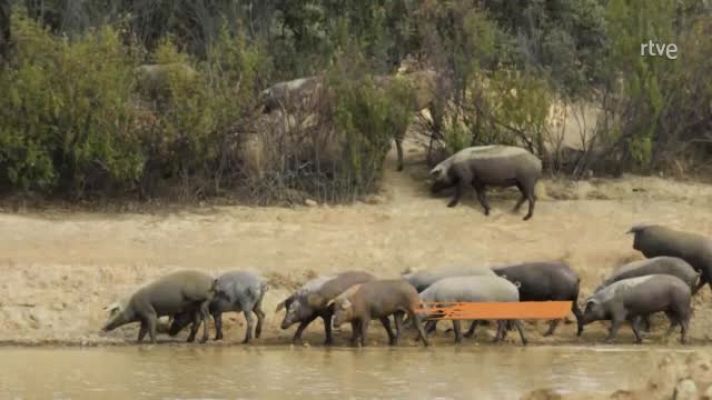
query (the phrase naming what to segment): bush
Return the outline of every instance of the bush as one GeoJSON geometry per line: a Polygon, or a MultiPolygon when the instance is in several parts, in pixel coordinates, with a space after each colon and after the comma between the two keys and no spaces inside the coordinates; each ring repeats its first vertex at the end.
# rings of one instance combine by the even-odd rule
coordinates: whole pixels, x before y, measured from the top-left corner
{"type": "Polygon", "coordinates": [[[136,61],[122,44],[116,31],[108,26],[86,35],[74,42],[52,36],[34,23],[19,15],[14,19],[13,34],[17,46],[11,66],[0,71],[0,92],[4,93],[0,100],[0,183],[7,189],[35,190],[49,193],[57,191],[71,192],[81,195],[86,189],[100,189],[133,181],[141,175],[144,161],[139,139],[133,129],[135,118],[130,101],[134,84],[133,71],[136,61]]]}

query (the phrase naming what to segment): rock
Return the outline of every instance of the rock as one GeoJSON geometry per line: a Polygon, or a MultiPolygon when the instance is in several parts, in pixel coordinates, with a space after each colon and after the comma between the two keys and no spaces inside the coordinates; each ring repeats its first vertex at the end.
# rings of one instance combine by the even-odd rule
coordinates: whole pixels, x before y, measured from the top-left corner
{"type": "Polygon", "coordinates": [[[684,379],[679,382],[675,388],[673,396],[673,400],[698,400],[698,391],[697,386],[693,380],[689,379],[684,379]]]}
{"type": "Polygon", "coordinates": [[[306,199],[305,201],[305,205],[308,207],[314,207],[318,206],[318,203],[314,200],[310,199],[306,199]]]}

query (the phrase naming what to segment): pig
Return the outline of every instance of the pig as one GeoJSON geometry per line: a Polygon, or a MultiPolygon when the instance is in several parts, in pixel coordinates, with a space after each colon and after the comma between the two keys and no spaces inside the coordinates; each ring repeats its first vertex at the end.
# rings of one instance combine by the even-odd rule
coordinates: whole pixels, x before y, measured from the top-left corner
{"type": "Polygon", "coordinates": [[[347,271],[336,275],[317,278],[308,282],[282,302],[278,304],[276,312],[286,308],[286,313],[281,324],[281,329],[287,329],[295,323],[300,322],[291,342],[296,343],[301,339],[302,332],[313,320],[319,317],[323,318],[326,339],[324,344],[329,345],[333,343],[331,318],[332,320],[333,310],[330,301],[354,285],[374,280],[375,278],[372,274],[362,271],[347,271]]]}
{"type": "MultiPolygon", "coordinates": [[[[484,276],[470,276],[445,278],[436,282],[420,294],[420,298],[425,304],[432,303],[466,302],[520,302],[519,290],[516,284],[502,277],[482,275],[484,276]]],[[[459,343],[462,339],[460,320],[453,320],[453,327],[455,334],[455,341],[459,343]]],[[[499,321],[495,341],[501,341],[504,337],[505,321],[499,321]]],[[[518,330],[523,345],[528,344],[525,336],[520,322],[515,320],[513,324],[518,330]]],[[[469,335],[473,335],[477,324],[473,322],[469,335]]]]}
{"type": "Polygon", "coordinates": [[[625,320],[630,321],[637,343],[642,342],[639,325],[641,320],[656,312],[665,312],[670,322],[667,336],[672,332],[678,324],[681,328],[681,342],[686,344],[691,314],[691,291],[688,285],[677,277],[663,274],[653,274],[644,276],[625,279],[613,283],[605,287],[586,300],[583,318],[584,324],[588,324],[594,321],[605,320],[612,320],[609,333],[605,342],[612,342],[615,338],[620,327],[625,320]]]}
{"type": "Polygon", "coordinates": [[[133,322],[140,322],[141,326],[138,335],[138,342],[142,342],[147,332],[152,343],[156,343],[156,331],[157,319],[162,316],[172,316],[187,312],[193,314],[193,324],[188,341],[192,343],[198,330],[200,323],[204,324],[202,343],[208,340],[208,307],[215,294],[217,280],[201,271],[187,270],[180,270],[164,276],[151,283],[140,288],[128,298],[120,301],[108,307],[110,314],[109,318],[102,329],[105,333],[123,325],[133,322]]]}
{"type": "Polygon", "coordinates": [[[645,257],[650,258],[660,256],[668,256],[681,258],[691,265],[695,269],[701,273],[700,279],[693,293],[695,293],[707,283],[712,290],[712,240],[699,234],[676,230],[660,225],[641,225],[632,226],[628,233],[634,234],[633,248],[641,252],[645,257]]]}
{"type": "Polygon", "coordinates": [[[402,273],[402,278],[409,282],[415,287],[418,292],[421,292],[437,281],[444,278],[456,276],[464,276],[487,275],[494,276],[495,274],[490,268],[475,266],[461,266],[453,265],[431,270],[427,270],[413,271],[407,270],[402,273]]]}
{"type": "MultiPolygon", "coordinates": [[[[243,343],[249,343],[253,336],[252,331],[256,339],[260,337],[265,314],[261,308],[263,298],[268,289],[268,284],[262,277],[254,273],[245,271],[231,271],[220,275],[217,279],[215,296],[209,305],[209,312],[215,322],[216,333],[215,340],[223,340],[222,323],[222,314],[226,312],[243,312],[247,324],[246,333],[243,343]],[[253,312],[257,317],[257,324],[254,328],[253,312]]],[[[177,335],[183,328],[189,324],[193,317],[189,312],[174,316],[168,332],[172,336],[177,335]]]]}
{"type": "Polygon", "coordinates": [[[692,267],[691,265],[681,258],[665,256],[660,256],[642,260],[638,260],[624,265],[620,267],[609,276],[596,290],[596,292],[611,284],[620,280],[636,277],[655,274],[665,274],[675,276],[682,280],[688,285],[694,295],[701,274],[692,267]]]}
{"type": "MultiPolygon", "coordinates": [[[[513,282],[519,282],[519,301],[572,301],[572,311],[577,321],[577,336],[581,335],[583,330],[582,313],[577,304],[580,282],[580,277],[564,262],[551,261],[553,262],[533,262],[493,267],[493,271],[499,276],[503,277],[513,282]]],[[[559,321],[552,320],[544,336],[548,336],[554,333],[559,321]]]]}
{"type": "MultiPolygon", "coordinates": [[[[467,266],[451,265],[435,269],[414,271],[408,269],[401,274],[403,278],[414,286],[418,292],[422,292],[435,282],[446,277],[461,276],[469,276],[486,275],[495,276],[495,274],[490,268],[477,266],[467,266]]],[[[436,330],[437,321],[432,321],[426,324],[428,334],[436,330]]],[[[477,325],[474,321],[469,329],[477,325]]]]}
{"type": "Polygon", "coordinates": [[[476,193],[478,200],[484,209],[484,214],[489,215],[490,207],[486,198],[486,190],[487,186],[504,187],[516,186],[522,194],[514,207],[514,211],[518,211],[524,201],[528,200],[529,204],[528,212],[523,219],[528,220],[532,217],[536,200],[535,195],[535,187],[541,175],[542,169],[541,160],[523,148],[499,145],[469,147],[461,150],[435,166],[430,172],[433,182],[431,189],[434,194],[446,188],[455,186],[455,194],[447,207],[455,207],[468,187],[472,185],[476,193]]]}
{"type": "Polygon", "coordinates": [[[331,301],[334,312],[333,324],[336,329],[344,323],[350,322],[352,327],[352,343],[365,346],[369,323],[373,319],[380,320],[388,335],[390,345],[396,345],[402,329],[403,317],[406,313],[413,322],[425,347],[429,344],[422,327],[421,317],[416,313],[421,304],[418,294],[412,285],[401,279],[391,280],[373,280],[358,285],[344,292],[331,301]],[[396,327],[396,334],[392,332],[389,316],[394,315],[396,327]]]}

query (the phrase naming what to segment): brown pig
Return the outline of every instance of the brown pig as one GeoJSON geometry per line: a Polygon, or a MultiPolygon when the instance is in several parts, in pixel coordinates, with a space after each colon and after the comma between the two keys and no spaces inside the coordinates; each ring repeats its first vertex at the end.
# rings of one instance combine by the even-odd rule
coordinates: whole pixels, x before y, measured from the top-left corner
{"type": "Polygon", "coordinates": [[[368,326],[372,319],[377,319],[381,321],[389,337],[389,344],[396,345],[402,327],[403,317],[406,314],[413,320],[418,331],[419,337],[425,347],[429,344],[423,330],[420,316],[416,314],[416,309],[420,306],[421,301],[415,288],[405,280],[375,280],[354,286],[337,297],[333,300],[334,308],[333,324],[336,328],[349,321],[352,326],[352,342],[365,346],[368,326]],[[396,327],[396,334],[391,328],[389,316],[394,315],[396,327]]]}

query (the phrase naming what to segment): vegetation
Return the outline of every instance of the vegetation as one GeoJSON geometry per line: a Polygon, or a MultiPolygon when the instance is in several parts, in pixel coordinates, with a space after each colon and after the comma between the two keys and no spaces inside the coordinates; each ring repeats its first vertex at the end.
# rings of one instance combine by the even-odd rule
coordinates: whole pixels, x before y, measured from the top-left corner
{"type": "Polygon", "coordinates": [[[322,201],[347,201],[377,189],[386,152],[414,121],[417,90],[408,79],[389,79],[406,59],[437,72],[438,80],[427,97],[430,117],[419,121],[441,156],[471,145],[509,143],[525,146],[543,158],[551,172],[582,175],[583,171],[651,171],[673,168],[686,171],[709,164],[712,157],[712,56],[712,11],[706,1],[695,0],[647,2],[640,0],[509,1],[505,0],[405,0],[352,1],[316,0],[78,1],[54,0],[0,1],[0,100],[0,192],[81,198],[104,195],[197,199],[211,196],[244,195],[257,202],[300,201],[307,197],[322,201]],[[263,113],[261,92],[276,82],[316,75],[322,83],[309,97],[311,106],[263,113]],[[601,111],[594,121],[585,121],[585,136],[572,157],[551,125],[551,110],[558,105],[576,115],[582,102],[597,105],[601,111]],[[640,56],[641,42],[676,43],[679,59],[640,56]]]}

